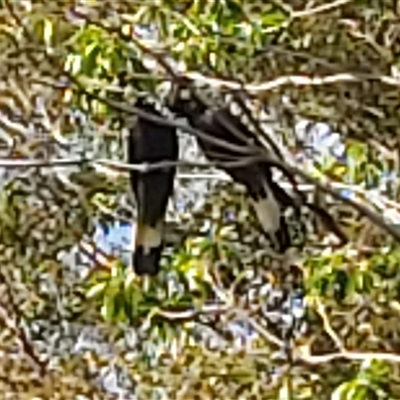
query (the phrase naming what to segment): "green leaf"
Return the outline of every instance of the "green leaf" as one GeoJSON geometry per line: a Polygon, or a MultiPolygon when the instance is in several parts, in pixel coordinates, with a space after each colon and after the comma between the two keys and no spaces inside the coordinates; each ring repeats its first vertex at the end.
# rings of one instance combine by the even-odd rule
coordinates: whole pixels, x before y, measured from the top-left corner
{"type": "Polygon", "coordinates": [[[354,382],[344,382],[335,389],[331,396],[331,400],[350,400],[348,396],[350,392],[354,386],[354,382]]]}
{"type": "Polygon", "coordinates": [[[103,305],[101,309],[101,314],[103,318],[107,321],[111,321],[114,317],[115,313],[115,297],[106,295],[104,298],[103,305]]]}
{"type": "Polygon", "coordinates": [[[43,24],[43,37],[45,42],[48,47],[51,47],[52,43],[53,33],[53,25],[52,21],[48,19],[44,19],[43,24]]]}
{"type": "Polygon", "coordinates": [[[108,284],[108,282],[102,282],[93,286],[87,291],[86,295],[89,299],[98,297],[102,294],[103,294],[108,284]]]}
{"type": "Polygon", "coordinates": [[[270,11],[262,14],[261,17],[261,25],[263,28],[276,27],[277,27],[283,24],[287,19],[287,15],[281,11],[276,10],[274,11],[270,11]]]}

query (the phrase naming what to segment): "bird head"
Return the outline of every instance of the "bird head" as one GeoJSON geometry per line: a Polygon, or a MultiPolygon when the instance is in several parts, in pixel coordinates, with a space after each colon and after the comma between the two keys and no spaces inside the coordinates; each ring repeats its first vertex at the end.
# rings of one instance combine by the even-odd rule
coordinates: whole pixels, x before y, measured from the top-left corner
{"type": "Polygon", "coordinates": [[[190,118],[199,114],[204,109],[204,105],[197,99],[195,91],[196,89],[193,84],[192,80],[186,77],[182,77],[171,83],[168,89],[168,92],[166,96],[166,105],[170,111],[179,117],[190,118]]]}

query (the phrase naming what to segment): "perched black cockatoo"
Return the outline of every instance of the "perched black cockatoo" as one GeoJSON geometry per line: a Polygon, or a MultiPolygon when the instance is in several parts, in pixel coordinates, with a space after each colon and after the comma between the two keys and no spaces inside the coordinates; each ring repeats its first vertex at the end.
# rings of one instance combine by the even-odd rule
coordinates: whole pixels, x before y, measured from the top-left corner
{"type": "MultiPolygon", "coordinates": [[[[159,265],[163,248],[163,230],[168,201],[173,191],[174,179],[177,167],[167,167],[169,168],[151,170],[147,172],[131,171],[130,176],[131,187],[135,198],[137,209],[137,224],[135,238],[135,248],[133,256],[133,265],[135,273],[139,275],[156,275],[159,271],[159,265]]],[[[156,123],[137,116],[136,120],[129,132],[128,158],[129,164],[152,163],[157,163],[165,161],[177,161],[179,152],[177,132],[175,128],[156,123]]],[[[151,104],[140,97],[136,104],[137,108],[157,116],[162,117],[161,113],[151,104]]]]}
{"type": "MultiPolygon", "coordinates": [[[[271,166],[264,162],[256,161],[239,167],[222,167],[235,181],[245,186],[252,201],[257,216],[264,231],[270,239],[273,250],[283,253],[291,246],[291,236],[283,214],[285,206],[296,206],[293,200],[272,178],[271,166]]],[[[256,147],[263,148],[256,136],[243,123],[237,116],[233,115],[228,106],[221,106],[209,107],[189,89],[190,80],[173,84],[167,98],[167,107],[179,117],[184,117],[192,127],[204,132],[213,138],[222,140],[234,145],[244,148],[249,144],[248,138],[256,147]],[[237,136],[238,131],[242,137],[237,136]],[[229,127],[234,126],[234,130],[229,127]]],[[[203,138],[197,137],[198,142],[205,155],[210,161],[219,162],[226,162],[230,160],[240,160],[244,154],[208,141],[203,138]]]]}

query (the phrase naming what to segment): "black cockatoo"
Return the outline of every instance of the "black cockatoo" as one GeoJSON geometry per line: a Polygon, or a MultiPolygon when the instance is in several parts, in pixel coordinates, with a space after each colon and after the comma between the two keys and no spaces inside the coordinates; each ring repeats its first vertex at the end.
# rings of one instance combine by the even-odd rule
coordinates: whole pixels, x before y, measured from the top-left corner
{"type": "MultiPolygon", "coordinates": [[[[159,271],[159,265],[162,253],[164,240],[163,235],[164,222],[169,198],[173,192],[174,180],[177,167],[167,167],[169,168],[151,170],[147,172],[131,171],[130,176],[130,182],[137,206],[137,222],[135,238],[135,248],[133,256],[133,265],[135,273],[139,275],[156,275],[159,271]]],[[[137,116],[135,123],[129,128],[128,162],[132,164],[149,163],[157,163],[165,161],[177,161],[179,152],[177,132],[175,128],[156,123],[137,116]]],[[[143,98],[139,98],[135,106],[144,111],[160,117],[163,116],[154,106],[143,98]]]]}
{"type": "MultiPolygon", "coordinates": [[[[245,186],[252,201],[257,216],[264,231],[271,241],[272,248],[276,251],[282,253],[291,246],[291,236],[283,214],[286,206],[298,207],[294,201],[272,178],[271,165],[265,162],[255,161],[249,164],[238,167],[222,167],[235,181],[245,186]]],[[[228,106],[220,106],[210,107],[197,97],[195,93],[189,89],[190,80],[184,80],[173,84],[167,96],[167,107],[177,116],[186,118],[191,126],[208,134],[213,138],[222,140],[234,145],[244,148],[249,145],[249,140],[254,145],[262,149],[262,145],[258,139],[243,123],[238,116],[233,115],[228,106]]],[[[243,159],[243,154],[218,144],[212,143],[201,137],[197,137],[198,142],[205,155],[210,161],[226,163],[229,159],[243,159]]]]}

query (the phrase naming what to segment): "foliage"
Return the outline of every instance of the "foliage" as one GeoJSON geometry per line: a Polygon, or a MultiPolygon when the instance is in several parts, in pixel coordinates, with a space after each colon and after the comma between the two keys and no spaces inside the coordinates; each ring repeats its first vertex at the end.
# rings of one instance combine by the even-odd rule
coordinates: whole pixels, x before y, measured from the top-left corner
{"type": "MultiPolygon", "coordinates": [[[[16,1],[1,1],[0,17],[1,81],[0,92],[1,160],[5,165],[0,200],[0,256],[1,392],[13,398],[71,399],[79,395],[95,399],[114,398],[100,387],[97,379],[106,365],[123,370],[131,384],[123,396],[135,392],[138,398],[196,399],[318,399],[399,398],[399,266],[400,254],[395,240],[388,234],[398,219],[398,181],[383,182],[382,177],[398,172],[400,33],[398,3],[389,1],[281,2],[266,4],[235,0],[201,1],[81,1],[79,6],[66,2],[16,1]],[[248,90],[254,117],[259,121],[267,115],[278,135],[291,155],[304,151],[292,128],[302,119],[327,122],[345,137],[346,161],[330,158],[300,167],[310,176],[331,183],[332,190],[305,187],[308,200],[327,209],[351,236],[349,245],[338,247],[321,222],[308,213],[308,241],[293,260],[279,258],[269,251],[243,190],[230,182],[218,182],[200,209],[173,216],[176,225],[186,232],[183,238],[167,250],[161,275],[151,280],[138,280],[118,255],[106,255],[93,251],[92,235],[96,225],[135,216],[126,199],[126,169],[121,162],[123,110],[142,91],[153,97],[160,96],[159,83],[168,76],[165,54],[189,76],[198,73],[226,91],[240,81],[248,90]],[[97,332],[112,350],[102,353],[93,348],[76,349],[83,326],[97,332]],[[140,25],[157,29],[157,40],[148,42],[133,28],[140,25]],[[127,71],[130,85],[121,89],[116,78],[127,71]],[[91,264],[72,251],[77,247],[91,259],[91,264]],[[348,199],[368,208],[361,214],[348,199]],[[236,332],[239,328],[247,332],[245,340],[236,332]],[[343,202],[334,197],[341,190],[343,202]]],[[[200,170],[185,165],[179,171],[191,171],[194,181],[200,170]]]]}

